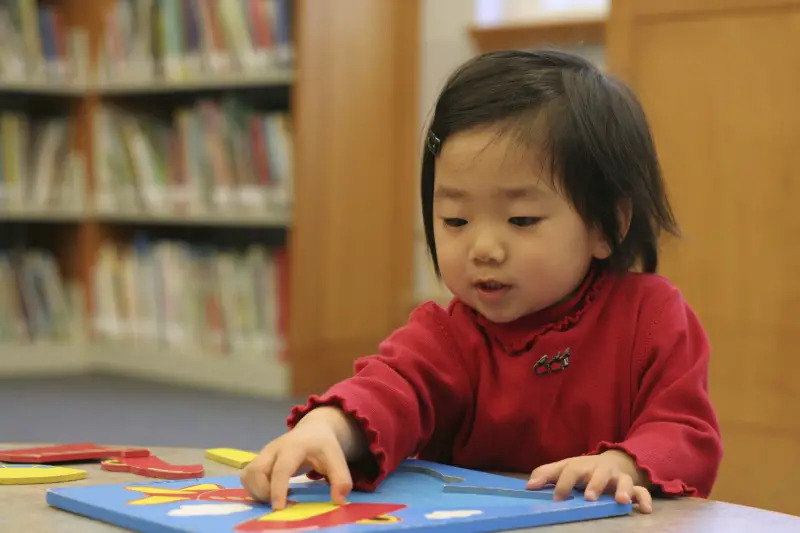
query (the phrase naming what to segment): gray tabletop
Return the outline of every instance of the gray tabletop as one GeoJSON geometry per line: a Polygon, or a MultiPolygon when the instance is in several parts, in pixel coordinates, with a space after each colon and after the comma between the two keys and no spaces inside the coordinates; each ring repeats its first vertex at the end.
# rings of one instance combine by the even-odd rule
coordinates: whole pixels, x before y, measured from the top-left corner
{"type": "MultiPolygon", "coordinates": [[[[800,533],[800,517],[719,502],[690,498],[672,500],[655,500],[653,515],[633,514],[624,517],[543,527],[527,530],[539,533],[608,532],[647,531],[697,533],[721,532],[730,533],[738,532],[769,531],[773,533],[800,533]]],[[[83,463],[73,467],[88,471],[88,477],[83,480],[66,483],[31,485],[0,485],[0,531],[11,533],[108,533],[122,529],[50,507],[46,504],[45,493],[49,487],[122,483],[145,479],[132,474],[108,472],[101,469],[98,463],[83,463]]],[[[205,459],[203,449],[158,447],[150,447],[151,453],[173,464],[204,464],[206,476],[236,475],[239,470],[205,459]]],[[[10,444],[0,444],[0,448],[34,447],[40,444],[10,444]]]]}

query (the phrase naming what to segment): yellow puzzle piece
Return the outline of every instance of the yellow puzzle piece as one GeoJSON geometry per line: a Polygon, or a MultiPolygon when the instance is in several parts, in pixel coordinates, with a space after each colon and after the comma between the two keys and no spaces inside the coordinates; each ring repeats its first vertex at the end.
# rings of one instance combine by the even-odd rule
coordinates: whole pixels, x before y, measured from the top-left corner
{"type": "Polygon", "coordinates": [[[39,484],[72,481],[83,479],[87,477],[86,471],[70,468],[57,466],[43,465],[14,465],[0,464],[0,485],[21,484],[39,484]]]}
{"type": "Polygon", "coordinates": [[[208,459],[237,468],[243,468],[253,460],[257,455],[256,453],[232,448],[215,448],[211,449],[207,449],[205,454],[208,459]]]}

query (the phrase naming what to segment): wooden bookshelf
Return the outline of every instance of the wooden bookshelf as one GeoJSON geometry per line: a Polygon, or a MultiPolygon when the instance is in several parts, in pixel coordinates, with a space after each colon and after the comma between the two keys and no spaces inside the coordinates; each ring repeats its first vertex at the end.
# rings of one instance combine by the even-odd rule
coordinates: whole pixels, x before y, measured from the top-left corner
{"type": "Polygon", "coordinates": [[[101,96],[130,96],[166,93],[222,91],[288,85],[293,82],[293,72],[288,68],[271,68],[256,74],[235,74],[205,79],[199,79],[179,81],[172,81],[157,79],[148,80],[96,81],[81,83],[54,84],[43,82],[17,82],[0,80],[0,94],[7,93],[82,98],[91,93],[101,96]]]}
{"type": "Polygon", "coordinates": [[[202,91],[206,92],[279,86],[291,84],[293,80],[293,72],[289,69],[282,69],[275,68],[253,75],[234,75],[217,77],[203,80],[170,81],[164,80],[144,81],[99,82],[88,85],[85,91],[97,93],[102,96],[121,96],[144,95],[163,93],[192,92],[202,91]]]}
{"type": "Polygon", "coordinates": [[[41,343],[32,345],[10,344],[0,344],[0,377],[42,377],[64,375],[77,375],[86,373],[90,371],[91,363],[87,346],[82,344],[41,343]]]}
{"type": "Polygon", "coordinates": [[[36,98],[48,108],[59,109],[70,118],[69,146],[85,162],[85,200],[79,208],[0,209],[0,225],[43,227],[35,233],[55,255],[63,278],[80,285],[87,339],[80,346],[51,344],[0,345],[0,375],[35,375],[101,371],[216,389],[267,395],[318,392],[351,371],[353,359],[373,352],[379,340],[404,321],[411,292],[413,204],[417,156],[417,38],[419,6],[417,0],[348,0],[348,9],[294,0],[292,66],[259,69],[257,74],[217,74],[184,80],[112,81],[94,73],[107,52],[103,50],[108,12],[117,0],[49,0],[41,4],[58,8],[68,28],[80,28],[87,36],[85,62],[90,68],[85,81],[4,81],[0,73],[0,94],[36,98]],[[171,234],[185,230],[197,235],[236,235],[249,229],[285,230],[282,244],[288,253],[288,279],[282,283],[288,314],[285,360],[199,354],[186,358],[173,353],[155,353],[134,343],[97,340],[92,321],[99,300],[92,283],[100,252],[106,245],[127,246],[134,233],[163,230],[171,234]],[[95,144],[95,117],[110,101],[133,113],[161,114],[164,98],[213,99],[239,92],[258,95],[268,88],[286,88],[294,138],[292,198],[287,207],[254,212],[230,211],[183,215],[173,211],[153,213],[127,210],[124,206],[102,210],[96,202],[100,177],[94,163],[100,152],[95,144]],[[401,94],[395,87],[409,87],[401,94]]]}
{"type": "Polygon", "coordinates": [[[55,85],[42,82],[20,82],[0,80],[0,94],[17,94],[36,95],[77,98],[83,97],[87,93],[88,86],[84,85],[63,84],[55,85]]]}
{"type": "Polygon", "coordinates": [[[92,222],[105,224],[150,226],[155,225],[240,227],[287,228],[291,226],[289,209],[284,209],[255,214],[215,213],[204,213],[183,215],[164,213],[130,212],[103,212],[99,211],[48,208],[40,209],[0,210],[0,222],[39,223],[84,223],[92,222]]]}
{"type": "Polygon", "coordinates": [[[33,345],[0,345],[0,377],[41,377],[92,374],[110,374],[225,392],[270,398],[284,397],[291,394],[288,367],[267,359],[260,361],[249,358],[221,358],[208,354],[161,351],[143,346],[133,346],[120,343],[102,343],[68,344],[49,343],[33,345]]]}
{"type": "Polygon", "coordinates": [[[86,221],[89,217],[88,213],[84,210],[76,209],[36,208],[31,209],[7,210],[0,209],[0,223],[18,222],[43,223],[61,222],[74,223],[80,223],[86,221]]]}
{"type": "Polygon", "coordinates": [[[258,360],[254,358],[221,358],[209,354],[161,351],[115,343],[95,343],[91,348],[88,354],[90,372],[106,373],[225,392],[263,397],[284,397],[291,394],[289,370],[288,366],[268,359],[258,360]]]}
{"type": "Polygon", "coordinates": [[[275,212],[268,212],[256,214],[213,213],[184,215],[145,213],[114,213],[92,212],[85,215],[87,219],[91,219],[106,224],[118,224],[147,226],[154,225],[193,226],[237,227],[248,228],[252,227],[261,228],[287,228],[291,226],[288,209],[275,212]]]}

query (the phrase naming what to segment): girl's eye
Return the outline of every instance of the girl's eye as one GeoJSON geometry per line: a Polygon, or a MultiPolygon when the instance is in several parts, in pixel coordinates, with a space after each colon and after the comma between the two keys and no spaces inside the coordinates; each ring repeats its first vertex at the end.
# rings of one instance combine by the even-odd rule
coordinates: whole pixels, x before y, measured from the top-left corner
{"type": "Polygon", "coordinates": [[[457,218],[445,218],[443,223],[447,226],[454,227],[459,227],[463,226],[467,224],[467,222],[465,219],[457,218]]]}
{"type": "Polygon", "coordinates": [[[513,225],[523,227],[531,226],[535,225],[541,221],[541,217],[510,217],[509,222],[513,225]]]}

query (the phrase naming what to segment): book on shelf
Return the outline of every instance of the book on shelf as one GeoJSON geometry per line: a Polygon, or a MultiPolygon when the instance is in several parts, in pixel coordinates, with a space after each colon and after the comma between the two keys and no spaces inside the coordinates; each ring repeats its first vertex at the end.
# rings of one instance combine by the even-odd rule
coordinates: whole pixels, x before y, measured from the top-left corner
{"type": "Polygon", "coordinates": [[[16,249],[12,250],[0,250],[0,345],[39,343],[74,343],[83,339],[83,302],[82,293],[76,283],[68,282],[61,277],[55,260],[50,252],[36,249],[16,249]]]}
{"type": "Polygon", "coordinates": [[[4,0],[0,5],[0,82],[34,83],[59,82],[75,82],[86,79],[88,60],[88,33],[84,28],[67,25],[62,6],[52,3],[37,3],[37,0],[4,0]]]}
{"type": "Polygon", "coordinates": [[[291,64],[292,58],[291,34],[292,0],[117,0],[106,10],[98,76],[100,82],[131,82],[157,80],[178,82],[205,78],[209,75],[226,76],[257,76],[266,69],[285,68],[291,64]]]}
{"type": "Polygon", "coordinates": [[[117,212],[124,210],[141,213],[167,213],[181,215],[236,213],[241,215],[286,212],[292,196],[292,134],[288,113],[274,111],[264,112],[249,108],[234,98],[200,100],[194,106],[176,109],[169,121],[106,104],[95,115],[95,199],[95,208],[101,212],[117,212]]]}
{"type": "Polygon", "coordinates": [[[286,306],[286,258],[283,249],[270,250],[260,245],[251,245],[240,252],[167,240],[154,241],[138,236],[132,244],[120,246],[108,243],[101,248],[93,274],[94,312],[93,321],[94,334],[100,341],[122,341],[174,354],[227,357],[255,361],[283,361],[286,306]]]}
{"type": "Polygon", "coordinates": [[[79,210],[83,207],[86,168],[83,156],[70,146],[70,121],[65,117],[36,117],[17,112],[0,112],[0,213],[9,212],[41,211],[54,208],[73,210],[79,210]]]}

